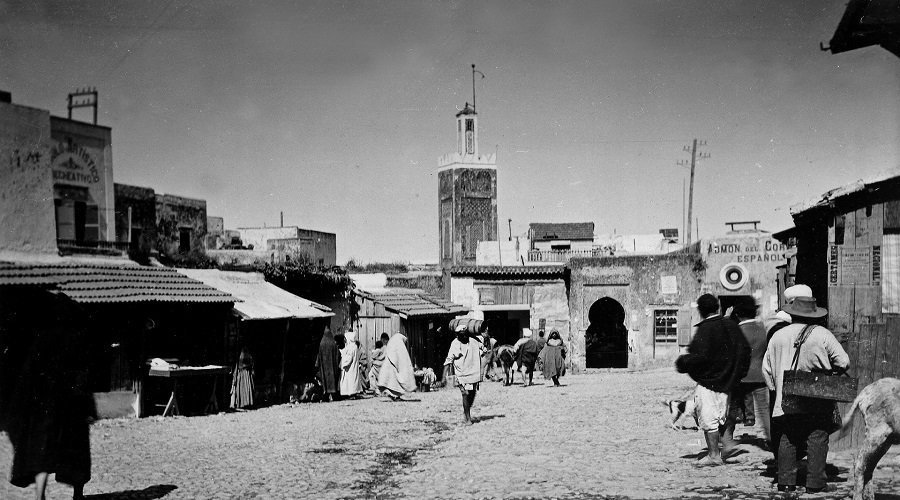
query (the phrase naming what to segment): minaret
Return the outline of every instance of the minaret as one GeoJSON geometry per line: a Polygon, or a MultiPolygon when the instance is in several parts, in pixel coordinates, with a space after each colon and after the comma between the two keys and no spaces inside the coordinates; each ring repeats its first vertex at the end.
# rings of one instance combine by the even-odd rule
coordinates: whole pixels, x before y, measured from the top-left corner
{"type": "Polygon", "coordinates": [[[439,160],[439,261],[444,270],[457,266],[475,265],[478,241],[497,241],[497,178],[495,154],[481,155],[479,151],[478,116],[474,107],[468,103],[456,114],[457,142],[457,152],[442,156],[439,160]]]}

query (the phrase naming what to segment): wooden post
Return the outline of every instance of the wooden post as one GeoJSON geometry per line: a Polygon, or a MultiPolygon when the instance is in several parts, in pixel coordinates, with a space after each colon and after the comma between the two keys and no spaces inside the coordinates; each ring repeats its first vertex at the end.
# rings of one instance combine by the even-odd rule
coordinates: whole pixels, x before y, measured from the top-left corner
{"type": "Polygon", "coordinates": [[[279,397],[279,399],[283,399],[283,390],[285,374],[286,355],[287,339],[288,333],[290,329],[290,318],[287,318],[284,332],[283,336],[282,351],[281,367],[279,381],[279,385],[277,393],[279,397]]]}

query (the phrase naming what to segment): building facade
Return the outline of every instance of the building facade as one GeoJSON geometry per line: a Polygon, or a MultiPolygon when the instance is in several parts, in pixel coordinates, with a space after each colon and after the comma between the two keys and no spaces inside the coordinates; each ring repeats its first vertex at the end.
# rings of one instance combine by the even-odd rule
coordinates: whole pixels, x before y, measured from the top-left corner
{"type": "Polygon", "coordinates": [[[474,317],[486,320],[491,336],[497,338],[499,344],[513,344],[521,337],[523,328],[529,328],[535,332],[557,330],[564,339],[569,339],[570,323],[567,293],[567,269],[563,266],[462,266],[451,269],[451,301],[473,312],[474,317]]]}
{"type": "Polygon", "coordinates": [[[130,244],[130,250],[142,256],[148,256],[156,249],[157,241],[156,196],[154,189],[115,183],[115,205],[117,241],[130,244]]]}
{"type": "Polygon", "coordinates": [[[760,317],[769,317],[779,309],[778,267],[787,263],[789,248],[768,232],[756,230],[749,231],[730,231],[723,236],[701,240],[699,249],[706,266],[703,291],[715,295],[719,298],[723,312],[735,302],[739,296],[751,296],[758,304],[760,317]]]}
{"type": "Polygon", "coordinates": [[[115,242],[115,232],[113,169],[111,145],[111,129],[107,127],[51,116],[51,143],[50,158],[54,189],[54,198],[58,244],[65,246],[92,246],[97,242],[115,242]]]}
{"type": "Polygon", "coordinates": [[[478,117],[473,107],[467,105],[456,115],[457,131],[457,151],[439,158],[438,180],[439,261],[445,270],[457,265],[474,265],[479,241],[497,241],[497,175],[495,154],[481,155],[478,148],[478,117]]]}
{"type": "Polygon", "coordinates": [[[160,253],[168,256],[183,255],[205,251],[207,227],[206,201],[202,200],[166,194],[156,194],[156,203],[157,249],[160,253]]]}
{"type": "Polygon", "coordinates": [[[241,258],[241,252],[247,254],[246,258],[276,262],[280,262],[292,259],[307,259],[309,263],[324,267],[331,267],[336,265],[336,234],[300,228],[296,226],[279,226],[275,227],[249,227],[239,228],[241,244],[250,250],[236,250],[221,254],[227,257],[241,258]]]}
{"type": "Polygon", "coordinates": [[[527,259],[532,262],[564,262],[573,257],[593,257],[594,239],[594,223],[589,221],[584,223],[533,223],[529,224],[528,238],[530,242],[530,248],[527,259]]]}
{"type": "Polygon", "coordinates": [[[54,190],[53,177],[50,167],[50,116],[49,111],[13,104],[9,93],[0,91],[0,180],[0,224],[4,228],[0,233],[0,253],[54,256],[58,254],[53,195],[54,190]]]}
{"type": "Polygon", "coordinates": [[[691,306],[701,292],[704,270],[701,254],[678,252],[673,254],[638,256],[615,256],[596,258],[574,258],[569,261],[570,275],[568,302],[572,332],[567,342],[570,347],[572,368],[621,368],[640,369],[671,365],[690,340],[692,324],[698,319],[691,306]]]}

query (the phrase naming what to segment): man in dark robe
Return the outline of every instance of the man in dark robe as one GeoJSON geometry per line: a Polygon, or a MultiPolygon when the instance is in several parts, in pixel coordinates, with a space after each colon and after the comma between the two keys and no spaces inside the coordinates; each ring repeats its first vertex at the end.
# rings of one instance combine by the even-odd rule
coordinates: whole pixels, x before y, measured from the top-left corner
{"type": "Polygon", "coordinates": [[[679,373],[686,373],[698,384],[695,395],[699,427],[704,431],[708,449],[707,457],[699,462],[697,466],[715,466],[724,464],[723,459],[733,452],[736,443],[723,438],[728,420],[729,396],[747,373],[750,365],[751,348],[737,324],[719,315],[719,300],[711,294],[703,294],[697,301],[698,311],[703,319],[697,326],[697,330],[687,349],[687,353],[677,359],[676,366],[679,373]],[[720,452],[720,443],[724,449],[720,452]]]}
{"type": "Polygon", "coordinates": [[[91,479],[90,436],[89,424],[98,416],[88,380],[89,376],[84,359],[89,355],[82,310],[66,298],[44,295],[37,299],[46,305],[41,314],[31,318],[27,325],[20,325],[19,333],[28,340],[20,345],[21,351],[14,353],[20,362],[13,380],[5,424],[14,453],[9,482],[22,489],[35,483],[36,498],[45,498],[48,474],[55,474],[56,481],[73,486],[73,499],[83,499],[83,487],[91,479]]]}
{"type": "Polygon", "coordinates": [[[340,363],[341,357],[339,349],[330,328],[326,326],[320,343],[316,361],[316,367],[318,374],[325,396],[324,400],[333,401],[337,398],[340,392],[340,363]]]}
{"type": "Polygon", "coordinates": [[[537,342],[532,338],[530,329],[525,329],[523,334],[525,341],[518,346],[517,355],[517,361],[518,367],[522,374],[523,386],[529,386],[533,385],[533,374],[537,358],[539,353],[537,342]],[[527,374],[527,383],[526,381],[527,374]]]}

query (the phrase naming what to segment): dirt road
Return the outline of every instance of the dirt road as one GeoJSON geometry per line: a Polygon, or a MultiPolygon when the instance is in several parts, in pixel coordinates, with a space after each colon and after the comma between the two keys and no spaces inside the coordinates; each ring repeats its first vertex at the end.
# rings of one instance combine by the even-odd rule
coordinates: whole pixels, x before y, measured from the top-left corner
{"type": "MultiPolygon", "coordinates": [[[[409,402],[391,402],[376,398],[341,402],[272,407],[254,411],[200,417],[102,421],[92,427],[93,478],[86,488],[89,499],[315,498],[713,498],[769,498],[776,493],[765,463],[771,454],[750,443],[727,466],[700,470],[692,466],[704,445],[697,431],[672,431],[662,400],[683,394],[691,385],[688,379],[669,370],[642,373],[594,373],[563,377],[564,387],[483,384],[472,412],[479,422],[472,426],[461,425],[460,395],[456,390],[411,394],[409,402]]],[[[876,477],[880,493],[900,496],[900,460],[896,449],[883,460],[876,477]]],[[[832,482],[839,490],[813,498],[843,498],[848,490],[850,451],[830,456],[832,482]]],[[[30,499],[32,492],[0,484],[0,499],[30,499]]],[[[11,450],[5,436],[0,441],[0,470],[9,471],[11,450]]],[[[51,482],[50,498],[70,498],[71,488],[51,482]]],[[[739,434],[753,430],[739,428],[739,434]]]]}

